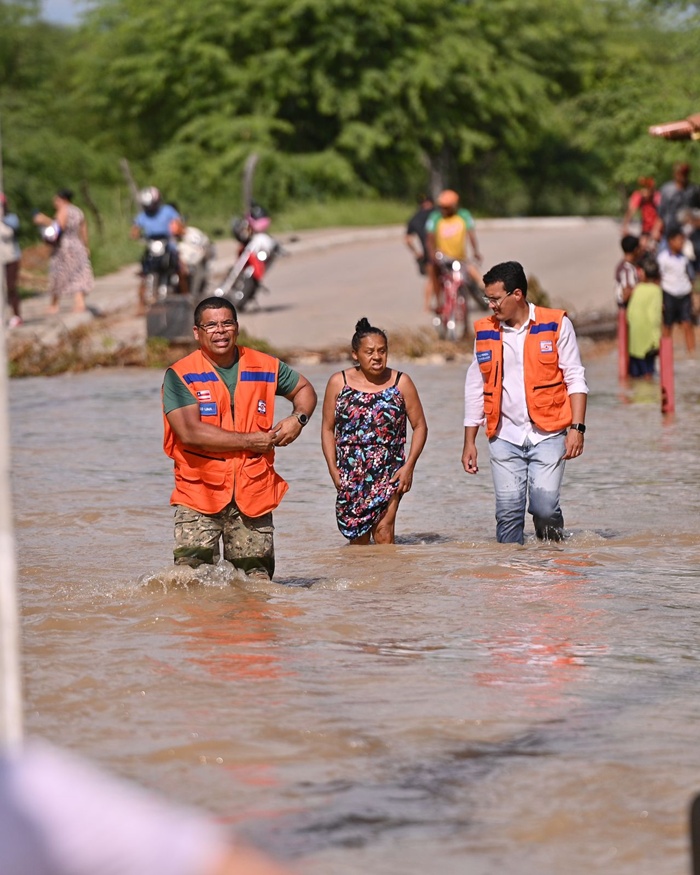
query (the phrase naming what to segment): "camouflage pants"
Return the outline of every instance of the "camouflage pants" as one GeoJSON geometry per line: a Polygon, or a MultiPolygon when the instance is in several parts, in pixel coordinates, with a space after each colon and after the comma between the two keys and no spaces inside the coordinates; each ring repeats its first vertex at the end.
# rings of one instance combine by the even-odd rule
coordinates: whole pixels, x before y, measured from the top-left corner
{"type": "Polygon", "coordinates": [[[175,505],[174,526],[175,540],[174,563],[197,567],[202,564],[216,564],[220,557],[219,541],[223,539],[223,557],[237,568],[249,574],[266,575],[271,579],[274,571],[274,553],[272,512],[256,518],[248,517],[241,513],[233,500],[221,511],[213,515],[204,514],[184,506],[175,505]]]}

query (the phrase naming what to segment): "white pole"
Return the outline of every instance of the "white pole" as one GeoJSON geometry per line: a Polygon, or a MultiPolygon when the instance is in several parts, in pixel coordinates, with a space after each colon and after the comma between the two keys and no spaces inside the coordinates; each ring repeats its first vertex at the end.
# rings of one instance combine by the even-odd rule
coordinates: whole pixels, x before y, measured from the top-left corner
{"type": "MultiPolygon", "coordinates": [[[[8,388],[8,367],[3,319],[0,325],[0,696],[0,742],[12,752],[17,752],[22,742],[22,702],[19,651],[19,617],[16,587],[16,566],[10,478],[10,442],[8,388]]],[[[5,274],[4,265],[0,265],[0,292],[2,296],[2,312],[5,312],[5,274]]],[[[2,157],[2,134],[0,125],[0,191],[3,191],[2,157]]]]}

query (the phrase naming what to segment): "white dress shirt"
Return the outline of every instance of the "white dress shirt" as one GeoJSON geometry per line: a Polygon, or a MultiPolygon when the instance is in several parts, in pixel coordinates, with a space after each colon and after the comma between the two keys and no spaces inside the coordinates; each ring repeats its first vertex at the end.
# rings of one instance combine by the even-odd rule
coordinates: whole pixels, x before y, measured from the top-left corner
{"type": "MultiPolygon", "coordinates": [[[[538,428],[530,419],[526,401],[523,360],[525,339],[531,322],[535,321],[535,305],[529,302],[529,319],[518,329],[502,323],[503,363],[503,384],[501,404],[501,419],[495,436],[522,447],[527,439],[534,445],[558,432],[546,432],[538,428]]],[[[588,393],[588,388],[573,326],[569,318],[564,316],[557,345],[559,365],[569,394],[588,393]]],[[[464,426],[485,426],[483,380],[475,351],[473,360],[467,371],[465,383],[465,403],[464,426]]]]}

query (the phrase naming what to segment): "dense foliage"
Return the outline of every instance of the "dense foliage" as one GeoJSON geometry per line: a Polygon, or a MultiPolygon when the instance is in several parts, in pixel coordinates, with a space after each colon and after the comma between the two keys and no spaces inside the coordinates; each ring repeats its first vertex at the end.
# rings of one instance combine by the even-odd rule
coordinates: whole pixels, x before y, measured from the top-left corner
{"type": "Polygon", "coordinates": [[[62,28],[41,22],[39,0],[0,2],[0,122],[2,126],[5,187],[15,208],[49,207],[48,193],[68,184],[101,201],[103,209],[129,212],[128,192],[119,171],[119,158],[128,157],[139,184],[156,184],[189,210],[239,205],[243,166],[251,152],[258,154],[255,195],[275,210],[293,201],[358,196],[412,200],[419,191],[449,185],[460,189],[477,212],[492,214],[620,211],[622,194],[643,174],[667,178],[673,159],[694,156],[697,143],[671,144],[648,137],[647,126],[700,111],[697,83],[700,25],[695,3],[630,0],[234,0],[94,0],[80,27],[62,28]]]}

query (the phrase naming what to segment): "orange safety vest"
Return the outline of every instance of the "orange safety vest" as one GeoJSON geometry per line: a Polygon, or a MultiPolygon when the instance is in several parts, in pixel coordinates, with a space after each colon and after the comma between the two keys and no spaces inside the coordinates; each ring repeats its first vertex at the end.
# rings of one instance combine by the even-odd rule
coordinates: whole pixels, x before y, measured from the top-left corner
{"type": "MultiPolygon", "coordinates": [[[[164,452],[174,460],[175,487],[169,503],[186,506],[205,514],[216,514],[234,499],[242,513],[254,519],[277,508],[289,485],[273,470],[274,451],[264,454],[254,454],[245,450],[212,454],[183,444],[174,433],[166,416],[164,416],[164,452]]],[[[234,393],[232,409],[230,392],[210,361],[199,349],[171,366],[198,401],[200,420],[226,430],[240,433],[270,430],[273,426],[274,406],[280,360],[255,350],[239,346],[239,375],[234,393]]]]}
{"type": "MultiPolygon", "coordinates": [[[[556,432],[568,427],[572,421],[571,403],[558,358],[557,344],[565,311],[535,306],[535,320],[529,324],[524,346],[524,378],[527,408],[531,421],[543,431],[556,432]]],[[[500,421],[503,377],[503,357],[502,330],[499,320],[494,316],[479,319],[475,324],[476,354],[484,384],[484,411],[486,419],[486,431],[489,438],[494,437],[500,421]]]]}

